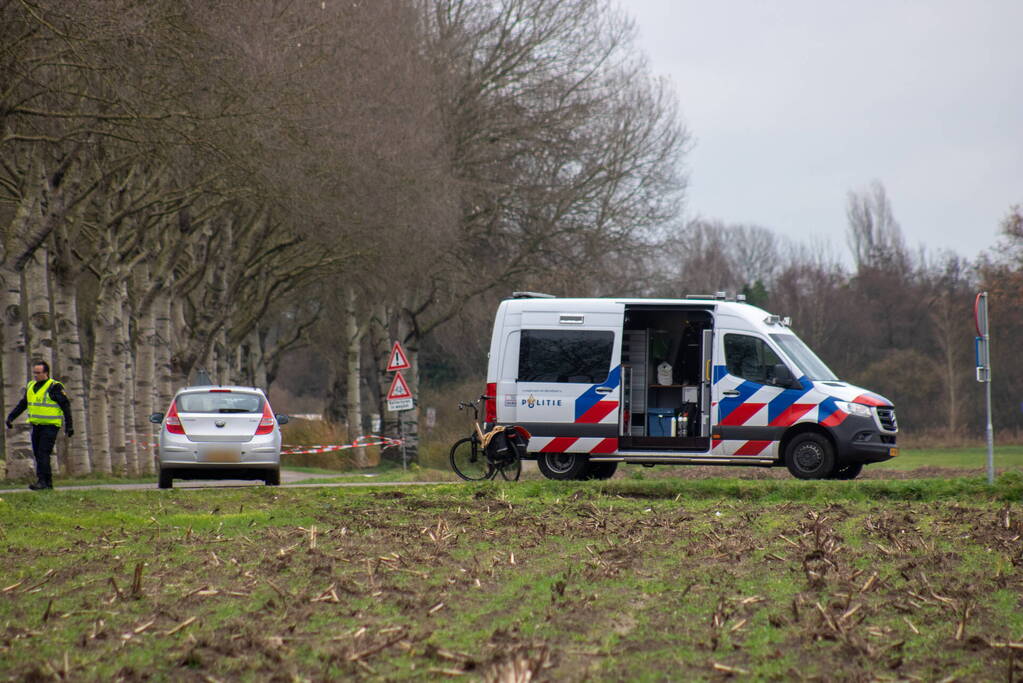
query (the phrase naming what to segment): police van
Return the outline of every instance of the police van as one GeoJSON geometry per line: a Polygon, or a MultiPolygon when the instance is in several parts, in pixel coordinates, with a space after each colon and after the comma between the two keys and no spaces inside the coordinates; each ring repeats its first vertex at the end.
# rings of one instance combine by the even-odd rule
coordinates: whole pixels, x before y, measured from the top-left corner
{"type": "Polygon", "coordinates": [[[499,304],[489,352],[485,422],[523,425],[531,434],[527,450],[545,476],[554,479],[595,479],[612,477],[619,463],[783,466],[800,479],[853,479],[864,465],[896,457],[897,423],[893,404],[882,396],[841,381],[790,329],[788,320],[722,294],[682,299],[604,299],[558,298],[532,293],[519,293],[499,304]]]}

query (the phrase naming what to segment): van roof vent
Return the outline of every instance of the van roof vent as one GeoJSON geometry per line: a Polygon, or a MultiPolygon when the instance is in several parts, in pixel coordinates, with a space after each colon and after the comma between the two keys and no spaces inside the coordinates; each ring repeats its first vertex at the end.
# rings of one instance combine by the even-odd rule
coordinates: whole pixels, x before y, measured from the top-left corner
{"type": "Polygon", "coordinates": [[[556,298],[556,296],[551,294],[526,291],[515,291],[511,294],[513,299],[533,298],[556,298]]]}

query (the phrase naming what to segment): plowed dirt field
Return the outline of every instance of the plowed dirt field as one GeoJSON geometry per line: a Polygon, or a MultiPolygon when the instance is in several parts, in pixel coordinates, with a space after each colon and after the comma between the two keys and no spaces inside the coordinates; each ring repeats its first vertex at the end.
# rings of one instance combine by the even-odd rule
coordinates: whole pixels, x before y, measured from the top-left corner
{"type": "Polygon", "coordinates": [[[1017,475],[989,494],[977,481],[946,482],[940,498],[927,494],[927,482],[744,482],[742,491],[690,481],[484,484],[409,490],[287,489],[257,488],[197,491],[89,491],[3,497],[0,510],[0,677],[12,680],[223,680],[434,679],[465,676],[487,680],[716,680],[728,678],[801,680],[1014,680],[1023,646],[1023,485],[1017,475]]]}

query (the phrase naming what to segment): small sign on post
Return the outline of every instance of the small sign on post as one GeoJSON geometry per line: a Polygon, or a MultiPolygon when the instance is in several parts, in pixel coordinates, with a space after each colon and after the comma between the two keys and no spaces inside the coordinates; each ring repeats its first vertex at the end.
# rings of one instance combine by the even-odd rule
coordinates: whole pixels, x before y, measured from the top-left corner
{"type": "Polygon", "coordinates": [[[990,342],[987,293],[983,292],[976,295],[974,308],[977,336],[975,342],[975,346],[977,381],[985,384],[987,421],[986,428],[987,454],[987,476],[989,485],[994,483],[993,449],[993,429],[991,399],[991,371],[990,342]]]}
{"type": "Polygon", "coordinates": [[[400,371],[395,374],[387,395],[388,410],[392,412],[399,412],[413,409],[414,405],[413,395],[400,371]]]}
{"type": "Polygon", "coordinates": [[[398,341],[395,341],[393,345],[390,353],[388,366],[386,368],[386,372],[392,372],[409,369],[411,366],[403,349],[398,341]]]}

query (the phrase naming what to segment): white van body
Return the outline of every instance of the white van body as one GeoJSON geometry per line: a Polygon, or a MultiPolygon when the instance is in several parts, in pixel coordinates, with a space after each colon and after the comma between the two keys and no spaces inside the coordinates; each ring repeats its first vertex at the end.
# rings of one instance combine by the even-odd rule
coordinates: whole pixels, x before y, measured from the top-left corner
{"type": "Polygon", "coordinates": [[[897,422],[890,400],[839,380],[779,318],[746,303],[711,298],[669,299],[589,299],[524,297],[502,301],[495,318],[488,365],[488,423],[524,425],[532,434],[527,450],[546,476],[559,479],[602,478],[612,475],[617,463],[667,464],[784,465],[799,478],[854,478],[865,463],[884,461],[896,455],[897,422]]]}

